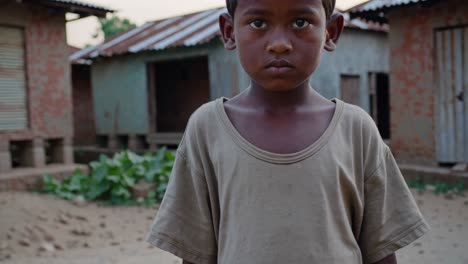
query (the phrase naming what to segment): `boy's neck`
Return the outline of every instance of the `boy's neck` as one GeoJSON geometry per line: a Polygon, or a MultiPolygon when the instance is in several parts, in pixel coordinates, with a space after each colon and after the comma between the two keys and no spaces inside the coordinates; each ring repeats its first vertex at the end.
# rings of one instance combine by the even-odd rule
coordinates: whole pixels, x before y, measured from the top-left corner
{"type": "Polygon", "coordinates": [[[308,83],[308,81],[301,85],[288,91],[270,91],[258,86],[253,83],[246,92],[245,95],[247,103],[257,106],[254,108],[260,108],[265,111],[270,112],[276,112],[293,111],[302,106],[314,107],[324,102],[324,98],[317,93],[308,83]]]}

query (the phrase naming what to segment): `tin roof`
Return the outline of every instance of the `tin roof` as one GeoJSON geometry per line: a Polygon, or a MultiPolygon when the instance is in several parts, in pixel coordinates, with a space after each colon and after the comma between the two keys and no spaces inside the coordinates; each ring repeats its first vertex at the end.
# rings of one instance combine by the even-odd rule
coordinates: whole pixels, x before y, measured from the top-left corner
{"type": "Polygon", "coordinates": [[[387,11],[394,8],[411,5],[420,4],[428,4],[439,0],[372,0],[357,6],[353,8],[349,11],[352,18],[360,17],[365,19],[368,21],[372,21],[382,23],[388,23],[388,19],[386,16],[387,11]]]}
{"type": "Polygon", "coordinates": [[[40,5],[49,7],[54,8],[60,8],[65,10],[68,12],[79,14],[81,16],[89,16],[91,15],[101,17],[105,17],[108,12],[115,12],[112,9],[88,3],[82,1],[72,0],[23,0],[23,2],[27,3],[40,5]]]}
{"type": "MultiPolygon", "coordinates": [[[[196,13],[166,19],[157,21],[148,22],[139,27],[130,30],[107,40],[103,43],[95,46],[86,48],[77,52],[69,57],[72,62],[81,59],[85,59],[101,57],[108,57],[122,54],[161,50],[178,47],[199,45],[210,41],[215,38],[220,36],[218,21],[219,15],[227,11],[226,8],[218,8],[196,13]]],[[[368,23],[357,19],[349,21],[349,16],[345,15],[347,27],[356,28],[366,30],[385,31],[389,29],[384,26],[373,23],[368,23]]]]}

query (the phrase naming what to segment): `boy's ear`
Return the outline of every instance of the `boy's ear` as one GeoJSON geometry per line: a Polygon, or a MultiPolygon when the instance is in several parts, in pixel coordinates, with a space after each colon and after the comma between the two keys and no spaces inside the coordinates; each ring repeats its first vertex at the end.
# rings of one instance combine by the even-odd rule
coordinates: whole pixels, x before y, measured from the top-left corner
{"type": "Polygon", "coordinates": [[[327,24],[326,39],[324,49],[330,52],[331,52],[335,50],[339,39],[344,27],[344,18],[342,14],[337,12],[333,13],[327,24]]]}
{"type": "Polygon", "coordinates": [[[234,32],[233,19],[229,14],[225,13],[219,16],[219,24],[221,33],[225,48],[228,50],[233,50],[236,48],[235,37],[234,32]]]}

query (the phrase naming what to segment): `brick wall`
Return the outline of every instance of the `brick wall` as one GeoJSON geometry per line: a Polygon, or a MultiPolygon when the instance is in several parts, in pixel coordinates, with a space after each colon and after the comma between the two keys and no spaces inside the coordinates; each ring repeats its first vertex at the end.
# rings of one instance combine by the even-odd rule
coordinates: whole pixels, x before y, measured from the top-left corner
{"type": "Polygon", "coordinates": [[[397,158],[402,162],[415,163],[426,165],[437,165],[436,155],[435,112],[435,96],[436,88],[434,84],[435,77],[434,66],[434,29],[443,27],[463,25],[468,24],[468,3],[464,0],[446,0],[429,7],[421,7],[417,6],[400,8],[396,9],[389,14],[391,30],[389,36],[390,43],[391,73],[390,77],[391,89],[391,146],[397,158]]]}

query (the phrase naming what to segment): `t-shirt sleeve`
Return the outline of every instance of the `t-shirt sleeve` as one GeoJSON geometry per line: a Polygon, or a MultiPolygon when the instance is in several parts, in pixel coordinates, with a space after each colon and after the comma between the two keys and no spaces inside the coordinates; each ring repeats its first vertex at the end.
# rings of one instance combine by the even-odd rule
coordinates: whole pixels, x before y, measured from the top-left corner
{"type": "Polygon", "coordinates": [[[177,152],[175,162],[165,195],[162,202],[147,238],[148,242],[161,249],[169,252],[187,261],[197,264],[212,264],[216,263],[216,257],[217,247],[213,227],[213,223],[210,211],[210,206],[206,181],[201,177],[200,173],[192,168],[185,152],[184,138],[177,152]]]}
{"type": "Polygon", "coordinates": [[[365,204],[363,220],[359,242],[365,264],[369,264],[377,262],[401,248],[406,246],[426,233],[429,229],[428,225],[421,214],[392,154],[387,146],[384,146],[382,153],[378,159],[379,163],[374,171],[365,179],[364,190],[364,198],[365,204]]]}

